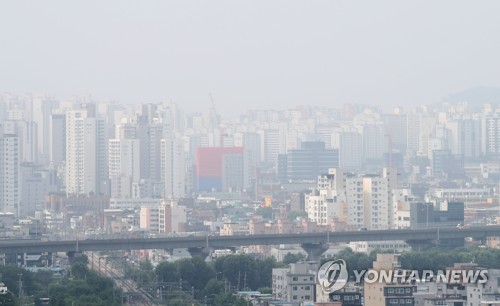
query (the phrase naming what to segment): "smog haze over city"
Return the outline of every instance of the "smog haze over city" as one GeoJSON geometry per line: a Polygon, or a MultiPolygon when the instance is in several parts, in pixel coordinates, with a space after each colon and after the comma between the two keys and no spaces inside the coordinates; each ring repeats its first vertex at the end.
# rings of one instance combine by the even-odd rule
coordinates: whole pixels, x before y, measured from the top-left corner
{"type": "Polygon", "coordinates": [[[437,103],[450,94],[479,86],[500,86],[498,54],[500,50],[500,36],[497,18],[500,5],[497,1],[484,1],[472,4],[468,1],[257,1],[151,1],[146,5],[137,1],[79,1],[75,3],[64,1],[14,1],[3,3],[0,12],[0,36],[3,42],[0,52],[0,90],[18,93],[39,92],[66,97],[85,94],[101,99],[110,99],[129,104],[170,100],[191,111],[205,109],[208,103],[207,93],[212,92],[222,113],[241,113],[250,108],[285,108],[300,105],[337,105],[352,103],[389,107],[437,103]]]}
{"type": "Polygon", "coordinates": [[[304,1],[293,0],[259,1],[128,1],[19,1],[0,2],[0,305],[111,306],[125,305],[264,306],[390,306],[402,305],[499,306],[500,296],[500,1],[304,1]]]}

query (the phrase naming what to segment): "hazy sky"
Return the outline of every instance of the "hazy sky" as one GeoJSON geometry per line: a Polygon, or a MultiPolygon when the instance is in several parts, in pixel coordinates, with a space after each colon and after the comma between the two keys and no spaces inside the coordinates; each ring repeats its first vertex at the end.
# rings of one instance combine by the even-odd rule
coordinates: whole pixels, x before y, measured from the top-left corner
{"type": "Polygon", "coordinates": [[[95,98],[117,99],[125,103],[158,101],[170,99],[188,110],[205,110],[210,105],[208,93],[213,93],[219,113],[241,111],[251,108],[282,108],[299,104],[338,105],[351,102],[389,106],[438,102],[445,95],[476,86],[500,86],[500,1],[385,1],[285,0],[240,1],[234,0],[178,1],[154,0],[140,1],[109,0],[89,1],[29,1],[15,0],[0,2],[0,91],[50,93],[65,97],[75,94],[91,93],[95,98]]]}

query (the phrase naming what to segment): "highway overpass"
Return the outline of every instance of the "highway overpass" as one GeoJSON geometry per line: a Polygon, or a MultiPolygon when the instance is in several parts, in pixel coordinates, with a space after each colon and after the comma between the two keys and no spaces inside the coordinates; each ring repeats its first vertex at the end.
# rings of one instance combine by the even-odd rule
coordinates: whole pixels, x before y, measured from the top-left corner
{"type": "Polygon", "coordinates": [[[428,243],[432,242],[445,245],[448,240],[470,237],[484,239],[489,236],[500,236],[500,226],[484,226],[459,229],[455,228],[431,228],[419,229],[385,230],[337,232],[327,232],[292,234],[245,235],[239,236],[209,236],[156,238],[137,238],[115,239],[89,240],[48,241],[36,240],[0,240],[0,253],[60,252],[106,251],[117,250],[158,249],[189,248],[201,248],[205,247],[224,248],[253,245],[308,244],[320,244],[340,242],[371,241],[381,241],[404,240],[410,243],[428,243]]]}

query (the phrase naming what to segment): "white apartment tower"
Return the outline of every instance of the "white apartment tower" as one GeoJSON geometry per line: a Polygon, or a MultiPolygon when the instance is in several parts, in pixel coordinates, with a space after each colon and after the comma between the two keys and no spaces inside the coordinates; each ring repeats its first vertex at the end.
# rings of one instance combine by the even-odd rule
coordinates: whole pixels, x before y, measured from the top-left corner
{"type": "Polygon", "coordinates": [[[140,144],[138,139],[111,139],[109,142],[109,156],[108,160],[109,164],[109,177],[111,181],[111,196],[119,198],[128,198],[132,196],[132,184],[140,182],[140,144]]]}
{"type": "Polygon", "coordinates": [[[50,122],[49,158],[50,163],[55,167],[59,166],[66,158],[66,118],[65,114],[52,114],[50,122]]]}
{"type": "Polygon", "coordinates": [[[37,139],[37,150],[39,153],[40,161],[45,163],[49,161],[50,147],[50,132],[51,130],[50,125],[52,113],[55,109],[59,107],[59,101],[58,101],[51,97],[44,96],[40,96],[33,99],[33,121],[36,122],[38,128],[37,139]]]}
{"type": "Polygon", "coordinates": [[[67,111],[66,116],[66,193],[75,195],[102,194],[108,194],[109,190],[107,154],[107,140],[104,120],[96,118],[88,108],[81,107],[82,109],[67,111]]]}
{"type": "Polygon", "coordinates": [[[164,190],[164,197],[175,198],[185,197],[186,193],[186,158],[183,149],[182,141],[170,135],[170,133],[166,133],[165,138],[161,140],[161,179],[164,190]]]}
{"type": "Polygon", "coordinates": [[[12,213],[19,217],[20,207],[20,180],[19,176],[20,168],[20,160],[19,137],[12,134],[3,134],[3,130],[0,125],[0,204],[0,212],[7,213],[12,213]]]}
{"type": "Polygon", "coordinates": [[[331,222],[333,218],[346,222],[350,227],[360,229],[364,228],[369,229],[387,229],[394,227],[394,221],[392,217],[394,213],[394,208],[392,204],[393,198],[393,191],[397,186],[397,174],[395,169],[391,168],[384,168],[383,173],[379,174],[359,176],[349,174],[344,170],[336,168],[329,169],[329,174],[318,178],[318,186],[305,196],[306,211],[310,220],[319,224],[327,225],[331,222]]]}
{"type": "Polygon", "coordinates": [[[37,125],[34,121],[16,120],[8,120],[4,122],[4,133],[7,134],[15,135],[18,137],[19,145],[19,154],[20,162],[37,162],[37,141],[36,137],[37,133],[37,125]]]}
{"type": "Polygon", "coordinates": [[[483,120],[483,130],[484,136],[483,145],[485,154],[490,157],[494,157],[498,158],[500,155],[500,116],[497,114],[488,116],[483,120]]]}

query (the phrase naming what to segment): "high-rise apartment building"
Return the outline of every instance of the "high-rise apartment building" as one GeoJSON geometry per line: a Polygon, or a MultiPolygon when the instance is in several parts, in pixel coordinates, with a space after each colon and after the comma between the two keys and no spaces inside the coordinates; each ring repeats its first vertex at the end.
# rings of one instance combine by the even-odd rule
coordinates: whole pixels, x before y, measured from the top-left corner
{"type": "Polygon", "coordinates": [[[38,158],[37,137],[36,139],[37,131],[37,125],[34,121],[16,120],[8,120],[4,122],[4,133],[7,134],[16,135],[19,139],[19,154],[20,162],[36,162],[38,158]]]}
{"type": "Polygon", "coordinates": [[[485,135],[484,142],[485,154],[490,157],[498,158],[500,155],[500,117],[497,113],[497,115],[487,116],[484,120],[484,137],[485,135]]]}
{"type": "Polygon", "coordinates": [[[109,166],[109,177],[111,181],[111,196],[118,198],[127,198],[132,196],[132,184],[140,181],[140,154],[139,139],[111,139],[109,142],[109,156],[108,160],[109,166]]]}
{"type": "Polygon", "coordinates": [[[181,140],[174,137],[168,133],[166,133],[165,138],[161,140],[161,179],[163,187],[163,196],[170,198],[180,198],[186,196],[186,174],[187,170],[186,165],[186,157],[183,150],[183,146],[181,140]]]}
{"type": "Polygon", "coordinates": [[[16,135],[3,133],[3,129],[0,125],[0,204],[0,212],[7,213],[12,213],[19,217],[20,211],[20,176],[19,178],[20,170],[20,160],[19,137],[16,135]]]}
{"type": "Polygon", "coordinates": [[[357,170],[361,169],[363,161],[363,140],[361,134],[354,132],[339,132],[333,134],[333,147],[339,149],[339,164],[341,168],[351,170],[357,170]]]}
{"type": "Polygon", "coordinates": [[[388,229],[394,227],[394,223],[392,217],[394,208],[392,203],[393,199],[393,190],[397,187],[396,172],[395,168],[384,168],[383,173],[379,174],[358,176],[348,173],[342,169],[335,168],[329,170],[328,175],[318,177],[318,184],[317,188],[313,188],[310,193],[305,195],[305,204],[309,219],[319,224],[326,225],[330,224],[334,219],[344,222],[353,229],[388,229]]]}
{"type": "Polygon", "coordinates": [[[59,101],[52,97],[42,96],[33,98],[33,121],[37,124],[38,130],[36,143],[38,144],[37,151],[39,154],[40,161],[44,163],[49,163],[50,145],[50,136],[51,130],[50,125],[51,121],[51,117],[54,110],[59,107],[59,101]]]}
{"type": "Polygon", "coordinates": [[[384,122],[386,134],[391,137],[391,143],[392,149],[398,151],[405,153],[408,141],[408,117],[404,114],[396,113],[394,114],[386,114],[384,117],[384,122]]]}
{"type": "Polygon", "coordinates": [[[107,146],[108,144],[104,120],[96,118],[91,111],[92,107],[82,107],[82,109],[74,110],[69,110],[66,115],[66,193],[75,195],[102,194],[109,194],[108,168],[107,157],[108,159],[107,146]]]}
{"type": "Polygon", "coordinates": [[[480,124],[479,120],[473,119],[461,119],[451,120],[446,123],[446,127],[449,129],[448,141],[451,154],[463,159],[467,159],[469,160],[481,157],[481,139],[480,124]]]}
{"type": "Polygon", "coordinates": [[[49,161],[54,167],[58,167],[66,158],[66,114],[52,114],[50,124],[49,157],[49,161]]]}

